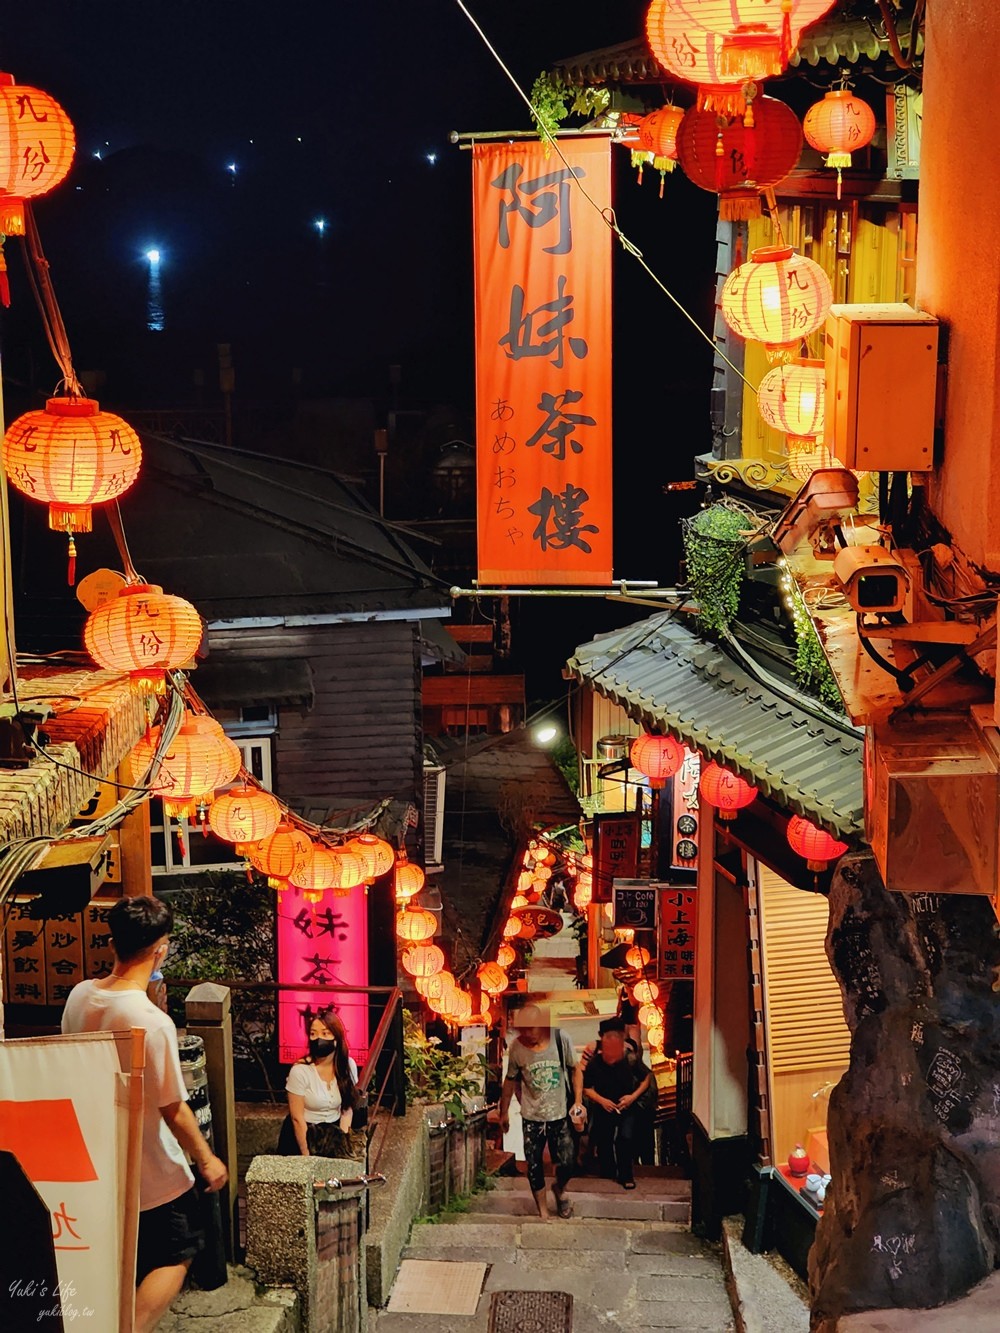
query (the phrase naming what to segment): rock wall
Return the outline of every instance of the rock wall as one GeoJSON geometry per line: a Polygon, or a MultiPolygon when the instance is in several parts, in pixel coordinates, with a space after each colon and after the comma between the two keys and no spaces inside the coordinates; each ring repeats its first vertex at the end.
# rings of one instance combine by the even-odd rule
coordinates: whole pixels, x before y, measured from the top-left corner
{"type": "Polygon", "coordinates": [[[841,1314],[869,1309],[934,1307],[959,1298],[1000,1264],[1000,992],[1000,943],[990,902],[975,896],[907,895],[886,892],[872,857],[842,859],[831,887],[827,954],[841,986],[852,1043],[850,1068],[830,1097],[828,1126],[833,1180],[809,1262],[813,1333],[832,1333],[841,1314]]]}

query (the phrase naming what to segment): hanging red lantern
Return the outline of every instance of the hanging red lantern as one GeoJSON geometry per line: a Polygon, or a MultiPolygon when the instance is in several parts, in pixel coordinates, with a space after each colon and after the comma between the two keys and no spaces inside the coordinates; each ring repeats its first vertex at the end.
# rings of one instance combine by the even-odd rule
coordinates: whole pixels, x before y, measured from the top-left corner
{"type": "Polygon", "coordinates": [[[631,988],[633,1000],[639,1005],[654,1004],[660,993],[658,984],[647,979],[640,979],[631,988]]]}
{"type": "Polygon", "coordinates": [[[354,888],[361,886],[365,881],[366,869],[361,858],[347,851],[342,846],[329,849],[334,860],[336,877],[332,889],[336,896],[345,896],[354,888]]]}
{"type": "Polygon", "coordinates": [[[272,834],[247,849],[246,856],[249,863],[266,876],[271,887],[281,892],[287,887],[288,881],[298,865],[309,855],[310,841],[302,830],[283,820],[272,834]]]}
{"type": "Polygon", "coordinates": [[[818,873],[826,870],[830,861],[836,860],[848,851],[848,845],[838,840],[824,830],[803,817],[796,815],[790,819],[786,833],[788,842],[794,852],[806,860],[809,869],[818,873]]]}
{"type": "Polygon", "coordinates": [[[772,0],[664,0],[671,10],[684,18],[689,27],[693,25],[720,38],[722,42],[719,58],[720,71],[727,79],[758,80],[783,73],[802,30],[816,21],[833,6],[833,0],[782,0],[779,5],[772,0]]]}
{"type": "Polygon", "coordinates": [[[444,955],[440,947],[432,944],[421,943],[414,945],[403,952],[401,959],[403,968],[413,977],[430,977],[442,971],[444,966],[444,955]]]}
{"type": "Polygon", "coordinates": [[[646,1002],[640,1005],[636,1015],[639,1022],[642,1026],[648,1028],[652,1026],[662,1026],[663,1022],[663,1013],[655,1004],[646,1002]]]}
{"type": "Polygon", "coordinates": [[[319,843],[311,842],[306,856],[296,865],[288,880],[289,887],[300,890],[304,899],[309,902],[320,902],[325,892],[333,888],[338,883],[339,871],[335,857],[330,849],[319,843]]]}
{"type": "Polygon", "coordinates": [[[748,262],[733,270],[726,279],[721,296],[721,310],[727,326],[740,337],[762,342],[771,361],[793,359],[803,339],[823,325],[832,301],[832,291],[829,279],[819,264],[796,253],[791,247],[770,246],[754,249],[748,262]]]}
{"type": "Polygon", "coordinates": [[[802,123],[806,140],[811,146],[826,155],[825,165],[837,170],[837,198],[841,199],[842,169],[852,165],[852,153],[866,146],[872,139],[876,126],[875,113],[868,103],[856,97],[846,87],[829,91],[821,100],[809,108],[802,123]]]}
{"type": "Polygon", "coordinates": [[[825,421],[825,363],[817,359],[797,359],[791,362],[773,367],[762,379],[757,392],[758,406],[762,419],[775,429],[785,432],[796,445],[804,446],[815,442],[816,437],[823,434],[825,421]]]}
{"type": "Polygon", "coordinates": [[[496,961],[498,966],[506,971],[516,963],[518,955],[512,945],[504,943],[498,948],[496,961]]]}
{"type": "MultiPolygon", "coordinates": [[[[165,812],[169,817],[178,818],[206,813],[217,788],[226,786],[234,780],[242,767],[242,753],[224,733],[220,724],[209,715],[189,715],[175,736],[150,783],[151,793],[162,798],[165,812]]],[[[153,728],[147,737],[138,743],[132,753],[135,772],[144,773],[148,770],[159,738],[160,728],[153,728]]]]}
{"type": "Polygon", "coordinates": [[[699,790],[704,800],[718,811],[720,820],[733,820],[739,810],[751,804],[758,794],[757,788],[748,783],[738,775],[716,763],[712,762],[703,768],[699,784],[699,790]]]}
{"type": "Polygon", "coordinates": [[[684,114],[684,109],[672,104],[667,104],[643,118],[640,122],[637,131],[639,144],[642,150],[652,155],[653,159],[662,161],[663,165],[658,169],[672,171],[676,165],[677,149],[676,139],[677,131],[684,114]]]}
{"type": "Polygon", "coordinates": [[[672,0],[653,0],[646,17],[647,42],[656,60],[672,75],[698,87],[698,106],[703,109],[714,109],[725,115],[742,115],[747,108],[743,87],[746,81],[727,78],[722,69],[723,38],[720,34],[710,33],[679,11],[672,0]]]}
{"type": "Polygon", "coordinates": [[[432,939],[438,928],[437,919],[433,912],[423,908],[407,907],[396,914],[396,922],[395,929],[397,937],[406,944],[417,944],[432,939]]]}
{"type": "Polygon", "coordinates": [[[677,153],[682,169],[695,184],[708,191],[719,194],[719,216],[724,220],[744,220],[761,216],[760,192],[782,180],[797,165],[802,145],[802,133],[797,117],[785,103],[772,98],[760,97],[753,101],[752,122],[749,114],[729,120],[713,112],[691,108],[685,114],[677,133],[677,153]]]}
{"type": "Polygon", "coordinates": [[[244,786],[217,796],[209,810],[208,823],[213,833],[222,840],[236,845],[238,851],[245,845],[259,842],[275,832],[281,820],[282,808],[277,799],[267,791],[251,786],[244,786]]]}
{"type": "Polygon", "coordinates": [[[365,868],[365,881],[371,883],[394,868],[395,864],[395,853],[389,843],[373,834],[365,833],[349,839],[344,848],[356,856],[360,857],[365,868]]]}
{"type": "Polygon", "coordinates": [[[574,890],[573,895],[573,902],[574,906],[579,912],[583,912],[589,906],[592,901],[592,888],[589,884],[585,885],[578,884],[574,890]]]}
{"type": "Polygon", "coordinates": [[[122,588],[117,596],[97,607],[84,624],[84,646],[96,663],[109,670],[129,673],[137,688],[162,693],[165,689],[166,672],[186,665],[194,657],[203,637],[202,620],[193,605],[180,597],[164,593],[161,586],[135,582],[122,588]]]}
{"type": "Polygon", "coordinates": [[[395,897],[397,902],[405,902],[421,892],[424,886],[426,877],[423,868],[409,861],[405,851],[400,851],[396,857],[394,885],[395,897]]]}
{"type": "Polygon", "coordinates": [[[512,939],[517,937],[521,934],[522,922],[520,918],[515,916],[509,916],[503,927],[503,935],[504,939],[512,939]]]}
{"type": "Polygon", "coordinates": [[[508,975],[498,963],[488,962],[481,965],[477,971],[477,976],[483,989],[487,994],[496,995],[502,994],[508,984],[508,975]]]}
{"type": "Polygon", "coordinates": [[[665,1041],[665,1030],[662,1024],[648,1026],[646,1033],[647,1042],[651,1050],[657,1052],[662,1052],[665,1041]]]}
{"type": "Polygon", "coordinates": [[[625,956],[625,960],[628,966],[636,970],[642,970],[649,964],[651,957],[650,953],[645,947],[633,944],[627,951],[625,956]]]}
{"type": "Polygon", "coordinates": [[[647,778],[651,789],[663,789],[668,779],[680,771],[684,761],[685,747],[672,736],[656,734],[643,734],[633,741],[630,751],[630,764],[647,778]]]}
{"type": "Polygon", "coordinates": [[[133,486],[140,468],[141,447],[138,435],[121,417],[100,410],[97,400],[76,396],[49,398],[43,411],[31,411],[17,418],[4,434],[2,450],[3,465],[10,482],[27,497],[49,505],[49,527],[68,534],[70,546],[70,583],[75,582],[75,533],[92,531],[92,505],[116,500],[133,486]]]}
{"type": "Polygon", "coordinates": [[[443,970],[430,976],[419,976],[414,978],[414,985],[419,994],[424,998],[430,1001],[439,999],[445,989],[450,988],[456,984],[454,976],[449,970],[443,970]]]}

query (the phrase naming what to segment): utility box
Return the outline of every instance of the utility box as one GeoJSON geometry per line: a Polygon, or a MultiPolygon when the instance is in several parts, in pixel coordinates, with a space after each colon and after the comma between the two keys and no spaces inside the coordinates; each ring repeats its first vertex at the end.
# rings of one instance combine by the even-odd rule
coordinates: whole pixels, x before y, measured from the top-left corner
{"type": "Polygon", "coordinates": [[[832,456],[851,470],[894,471],[928,471],[932,470],[937,377],[938,321],[934,316],[916,311],[905,303],[833,305],[826,321],[824,336],[826,392],[825,442],[832,456]]]}
{"type": "Polygon", "coordinates": [[[887,889],[920,894],[978,894],[998,901],[998,834],[1000,830],[1000,753],[995,742],[972,715],[904,718],[895,726],[880,721],[868,729],[865,753],[865,794],[866,832],[887,889]]]}

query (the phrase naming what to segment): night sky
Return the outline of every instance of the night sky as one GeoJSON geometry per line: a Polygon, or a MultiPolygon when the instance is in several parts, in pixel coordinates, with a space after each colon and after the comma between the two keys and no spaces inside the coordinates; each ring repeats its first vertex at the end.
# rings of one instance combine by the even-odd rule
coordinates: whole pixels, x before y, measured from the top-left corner
{"type": "MultiPolygon", "coordinates": [[[[77,126],[78,154],[68,181],[36,205],[36,216],[80,369],[103,371],[107,405],[140,408],[176,405],[192,399],[197,373],[213,384],[217,342],[233,344],[239,395],[287,393],[295,368],[307,395],[370,396],[385,407],[388,365],[402,366],[402,407],[450,403],[467,413],[473,402],[470,158],[448,142],[449,130],[530,128],[527,111],[453,0],[372,0],[362,5],[293,0],[277,6],[256,0],[36,0],[31,6],[6,6],[0,21],[0,67],[56,96],[77,126]],[[147,249],[160,249],[166,329],[146,331],[147,249]]],[[[711,351],[621,252],[615,259],[615,438],[620,574],[673,581],[676,571],[676,517],[692,500],[663,497],[662,483],[691,476],[691,455],[707,448],[711,351]]],[[[661,202],[656,172],[639,189],[623,151],[615,149],[615,199],[621,225],[706,329],[710,327],[713,294],[715,200],[674,172],[661,202]]],[[[637,36],[646,5],[639,0],[474,0],[469,6],[526,90],[540,70],[561,58],[637,36]]],[[[59,376],[43,343],[17,255],[9,254],[15,305],[0,325],[9,398],[51,391],[59,376]]]]}

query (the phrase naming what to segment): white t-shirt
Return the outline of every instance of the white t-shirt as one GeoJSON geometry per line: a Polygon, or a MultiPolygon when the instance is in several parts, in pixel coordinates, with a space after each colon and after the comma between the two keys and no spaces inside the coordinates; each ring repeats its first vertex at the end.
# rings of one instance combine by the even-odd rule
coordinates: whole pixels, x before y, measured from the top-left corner
{"type": "MultiPolygon", "coordinates": [[[[307,1124],[327,1123],[339,1120],[342,1109],[340,1090],[335,1077],[328,1085],[319,1073],[315,1064],[299,1062],[290,1068],[286,1083],[286,1091],[303,1097],[305,1101],[304,1117],[307,1124]]],[[[354,1060],[349,1057],[348,1064],[352,1080],[356,1083],[358,1079],[358,1069],[354,1060]]]]}
{"type": "Polygon", "coordinates": [[[137,989],[110,990],[96,987],[91,979],[75,985],[68,997],[62,1019],[62,1031],[66,1034],[100,1031],[126,1031],[134,1027],[145,1028],[144,1110],[140,1194],[140,1210],[144,1211],[171,1201],[186,1192],[194,1181],[182,1148],[162,1118],[159,1108],[188,1099],[179,1059],[176,1030],[174,1022],[137,989]]]}

